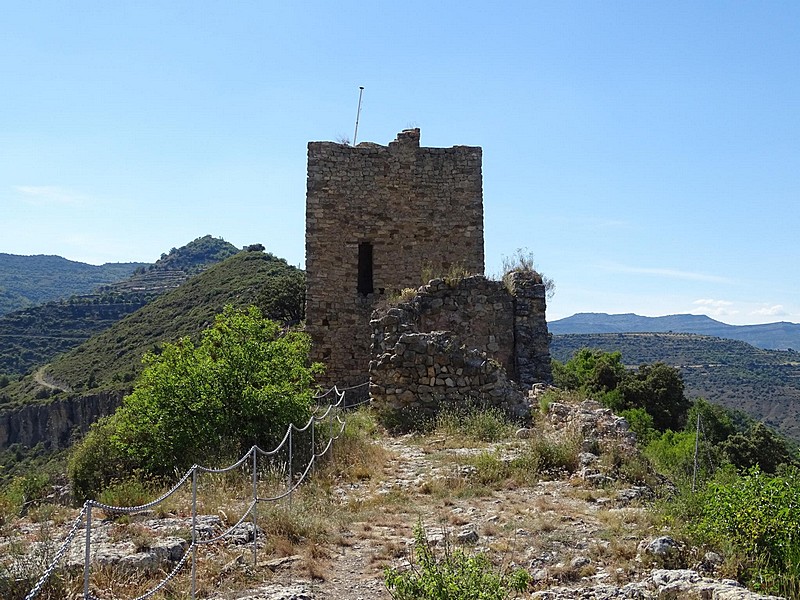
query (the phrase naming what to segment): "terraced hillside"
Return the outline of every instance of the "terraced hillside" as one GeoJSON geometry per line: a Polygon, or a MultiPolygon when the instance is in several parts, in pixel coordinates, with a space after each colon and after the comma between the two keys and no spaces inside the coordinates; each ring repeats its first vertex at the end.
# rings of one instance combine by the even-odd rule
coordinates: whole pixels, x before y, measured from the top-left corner
{"type": "Polygon", "coordinates": [[[259,251],[242,251],[190,279],[176,289],[161,296],[55,360],[46,367],[0,388],[0,448],[16,443],[31,446],[43,441],[51,447],[69,443],[72,427],[86,430],[91,422],[121,399],[143,368],[142,358],[146,351],[158,351],[161,344],[186,336],[196,336],[209,325],[226,304],[243,307],[252,304],[259,306],[268,317],[283,321],[296,320],[303,304],[304,273],[273,255],[259,251]]]}
{"type": "Polygon", "coordinates": [[[551,353],[555,359],[564,361],[570,358],[576,350],[586,347],[621,352],[625,364],[631,366],[658,361],[681,369],[688,394],[691,398],[700,396],[729,408],[741,410],[777,429],[794,440],[800,440],[800,352],[765,350],[740,341],[682,333],[617,333],[613,334],[573,334],[552,336],[551,353]]]}
{"type": "Polygon", "coordinates": [[[203,236],[178,249],[174,249],[150,266],[138,266],[131,276],[121,281],[100,286],[91,293],[71,296],[0,316],[0,373],[8,376],[21,375],[71,349],[163,294],[178,287],[190,277],[239,251],[235,246],[221,239],[203,236]]]}

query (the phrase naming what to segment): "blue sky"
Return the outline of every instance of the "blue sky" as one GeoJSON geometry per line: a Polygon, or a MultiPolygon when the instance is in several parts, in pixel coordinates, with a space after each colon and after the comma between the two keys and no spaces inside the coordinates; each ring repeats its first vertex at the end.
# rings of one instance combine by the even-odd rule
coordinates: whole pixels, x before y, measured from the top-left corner
{"type": "Polygon", "coordinates": [[[306,142],[353,136],[359,85],[365,86],[358,140],[388,144],[402,128],[420,126],[424,146],[482,145],[487,273],[498,273],[502,259],[525,247],[557,285],[547,313],[550,320],[581,312],[631,312],[653,316],[694,311],[734,324],[800,320],[799,230],[800,220],[800,3],[794,2],[306,2],[145,2],[33,2],[6,3],[0,27],[0,253],[59,255],[84,262],[155,261],[161,253],[208,233],[241,246],[258,242],[296,266],[303,264],[306,142]]]}

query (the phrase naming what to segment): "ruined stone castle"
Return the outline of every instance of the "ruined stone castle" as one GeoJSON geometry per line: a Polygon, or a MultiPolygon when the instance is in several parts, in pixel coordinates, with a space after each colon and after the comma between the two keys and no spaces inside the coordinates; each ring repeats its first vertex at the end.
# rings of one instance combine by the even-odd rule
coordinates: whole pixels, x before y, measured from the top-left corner
{"type": "MultiPolygon", "coordinates": [[[[391,352],[372,321],[373,311],[405,288],[421,288],[424,273],[442,276],[453,270],[480,275],[484,273],[482,166],[481,147],[421,148],[419,128],[402,131],[387,147],[367,142],[354,146],[330,142],[309,142],[306,214],[306,329],[313,339],[312,357],[326,365],[325,384],[356,385],[368,379],[370,362],[377,362],[371,352],[391,352]]],[[[494,359],[514,378],[525,372],[524,381],[549,379],[549,352],[544,310],[544,289],[540,278],[527,287],[530,298],[518,303],[514,291],[480,277],[464,289],[439,285],[432,308],[417,302],[417,308],[430,314],[409,316],[406,323],[420,333],[448,327],[455,336],[465,335],[470,347],[494,359]],[[520,321],[514,307],[525,305],[527,334],[513,324],[520,321]],[[441,306],[448,306],[446,322],[434,315],[441,313],[441,306]],[[476,336],[469,332],[487,332],[476,336]]]]}

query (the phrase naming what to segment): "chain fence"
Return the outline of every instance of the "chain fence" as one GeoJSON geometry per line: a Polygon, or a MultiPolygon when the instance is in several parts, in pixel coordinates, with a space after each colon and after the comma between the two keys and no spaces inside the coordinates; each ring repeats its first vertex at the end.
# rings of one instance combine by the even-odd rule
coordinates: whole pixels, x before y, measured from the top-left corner
{"type": "Polygon", "coordinates": [[[108,515],[131,515],[148,511],[158,507],[191,481],[191,543],[175,566],[157,586],[134,599],[145,600],[163,589],[185,566],[191,558],[191,598],[194,600],[196,592],[197,552],[200,547],[220,541],[232,535],[249,517],[252,525],[252,551],[253,565],[257,564],[258,523],[257,510],[259,503],[277,502],[286,499],[291,508],[292,494],[307,480],[316,462],[329,452],[333,444],[343,433],[346,425],[346,411],[368,403],[370,399],[349,403],[346,399],[346,392],[367,386],[367,382],[343,389],[335,386],[313,398],[318,402],[333,395],[337,402],[328,404],[325,410],[318,409],[303,427],[290,424],[281,442],[272,450],[266,451],[254,445],[239,460],[228,466],[219,468],[194,465],[166,492],[151,502],[137,506],[126,507],[109,505],[93,500],[87,500],[74,520],[68,533],[41,577],[24,599],[33,600],[57,569],[81,527],[85,530],[85,540],[83,574],[83,600],[101,600],[90,591],[93,510],[97,509],[108,515]],[[197,506],[199,476],[203,474],[225,474],[242,466],[249,461],[252,472],[252,494],[247,508],[235,524],[220,534],[203,540],[199,534],[197,506]],[[279,468],[283,489],[269,496],[259,496],[259,470],[271,465],[279,468]],[[318,450],[321,440],[315,438],[319,429],[324,435],[325,447],[318,450]],[[298,440],[297,434],[307,434],[311,440],[298,440]],[[279,460],[281,451],[286,455],[285,460],[279,460]],[[302,466],[294,464],[304,459],[302,466]]]}

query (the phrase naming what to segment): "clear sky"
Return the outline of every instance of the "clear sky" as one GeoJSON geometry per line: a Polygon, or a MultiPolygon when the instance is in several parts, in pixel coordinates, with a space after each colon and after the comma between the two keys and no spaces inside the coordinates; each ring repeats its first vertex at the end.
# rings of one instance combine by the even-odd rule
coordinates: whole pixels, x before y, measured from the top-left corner
{"type": "Polygon", "coordinates": [[[578,312],[632,312],[650,316],[694,312],[735,324],[800,320],[800,4],[796,2],[596,2],[346,1],[33,1],[4,3],[0,20],[0,253],[57,255],[89,263],[157,260],[161,253],[209,233],[241,247],[256,242],[295,265],[303,265],[306,142],[353,137],[359,85],[365,87],[358,140],[388,144],[402,128],[419,126],[424,146],[482,145],[487,273],[498,273],[502,259],[523,247],[535,255],[539,269],[557,282],[547,317],[554,320],[578,312]]]}

